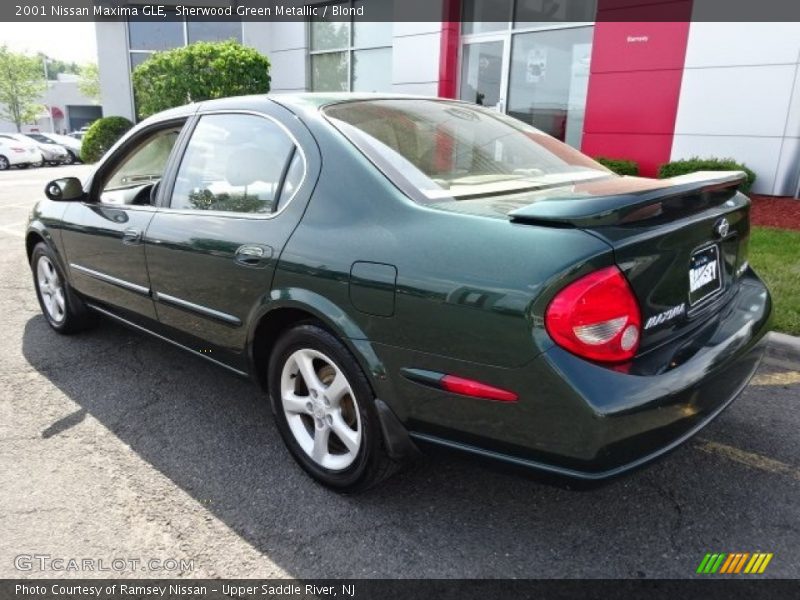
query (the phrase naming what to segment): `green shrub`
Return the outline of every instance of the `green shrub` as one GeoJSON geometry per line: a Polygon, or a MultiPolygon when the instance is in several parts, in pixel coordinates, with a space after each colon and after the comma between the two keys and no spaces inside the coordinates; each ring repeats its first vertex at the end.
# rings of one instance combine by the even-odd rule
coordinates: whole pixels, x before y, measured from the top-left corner
{"type": "Polygon", "coordinates": [[[664,164],[659,168],[658,175],[659,178],[667,178],[702,171],[719,171],[736,170],[745,172],[747,177],[746,181],[740,186],[740,190],[746,193],[750,190],[756,178],[756,174],[742,163],[737,162],[731,158],[708,158],[692,157],[688,159],[675,161],[664,164]]]}
{"type": "Polygon", "coordinates": [[[136,108],[140,119],[164,110],[189,103],[230,96],[267,93],[270,89],[270,61],[256,50],[231,40],[223,42],[198,42],[185,47],[156,53],[133,70],[133,83],[136,108]]]}
{"type": "Polygon", "coordinates": [[[111,116],[96,120],[89,128],[82,140],[81,151],[81,160],[85,163],[92,163],[100,159],[111,147],[120,138],[133,126],[130,120],[120,116],[111,116]]]}
{"type": "Polygon", "coordinates": [[[632,160],[608,158],[606,157],[596,157],[595,160],[615,173],[621,175],[638,176],[639,172],[638,163],[632,160]]]}

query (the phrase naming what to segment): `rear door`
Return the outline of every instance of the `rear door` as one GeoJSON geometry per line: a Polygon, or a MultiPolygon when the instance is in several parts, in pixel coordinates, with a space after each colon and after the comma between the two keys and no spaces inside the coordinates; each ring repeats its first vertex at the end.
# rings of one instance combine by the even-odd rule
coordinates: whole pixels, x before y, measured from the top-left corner
{"type": "Polygon", "coordinates": [[[250,319],[268,299],[274,269],[281,251],[302,215],[313,188],[318,161],[311,153],[310,134],[281,107],[272,106],[259,112],[231,111],[201,112],[197,115],[170,188],[164,190],[163,207],[153,218],[145,239],[149,275],[159,320],[181,342],[231,366],[242,366],[250,319]]]}

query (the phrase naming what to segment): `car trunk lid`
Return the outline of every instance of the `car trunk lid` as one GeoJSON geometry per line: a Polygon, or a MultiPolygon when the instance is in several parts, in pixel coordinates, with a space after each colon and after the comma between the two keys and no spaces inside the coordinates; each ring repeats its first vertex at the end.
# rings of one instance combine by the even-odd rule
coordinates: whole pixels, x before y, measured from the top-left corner
{"type": "Polygon", "coordinates": [[[711,314],[735,293],[737,280],[746,267],[746,248],[749,235],[749,199],[736,191],[746,175],[740,172],[704,172],[663,180],[632,178],[609,178],[576,184],[532,203],[509,211],[512,222],[551,227],[580,228],[605,241],[613,249],[615,261],[628,279],[640,303],[643,327],[640,349],[645,350],[675,337],[703,321],[703,317],[711,314]]]}

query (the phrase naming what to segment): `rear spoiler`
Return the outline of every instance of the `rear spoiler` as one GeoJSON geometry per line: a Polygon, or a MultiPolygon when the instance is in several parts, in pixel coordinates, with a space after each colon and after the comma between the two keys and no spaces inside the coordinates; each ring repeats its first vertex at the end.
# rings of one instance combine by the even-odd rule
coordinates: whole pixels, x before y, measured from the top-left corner
{"type": "Polygon", "coordinates": [[[665,186],[656,188],[627,193],[596,196],[576,195],[541,200],[510,212],[509,216],[513,222],[575,227],[591,227],[611,225],[635,221],[653,216],[659,212],[659,203],[687,196],[735,189],[746,180],[746,174],[741,171],[703,171],[664,180],[665,186]]]}

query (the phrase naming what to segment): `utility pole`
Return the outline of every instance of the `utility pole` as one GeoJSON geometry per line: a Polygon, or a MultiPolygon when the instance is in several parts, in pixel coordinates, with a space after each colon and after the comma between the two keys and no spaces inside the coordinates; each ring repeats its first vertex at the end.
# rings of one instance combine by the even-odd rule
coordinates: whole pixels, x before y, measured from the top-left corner
{"type": "MultiPolygon", "coordinates": [[[[50,125],[50,132],[55,134],[55,128],[54,119],[52,113],[52,107],[45,103],[45,108],[47,112],[50,125]]],[[[43,59],[44,74],[45,76],[46,89],[49,89],[50,85],[48,75],[48,67],[47,63],[48,57],[44,54],[43,59]]]]}

